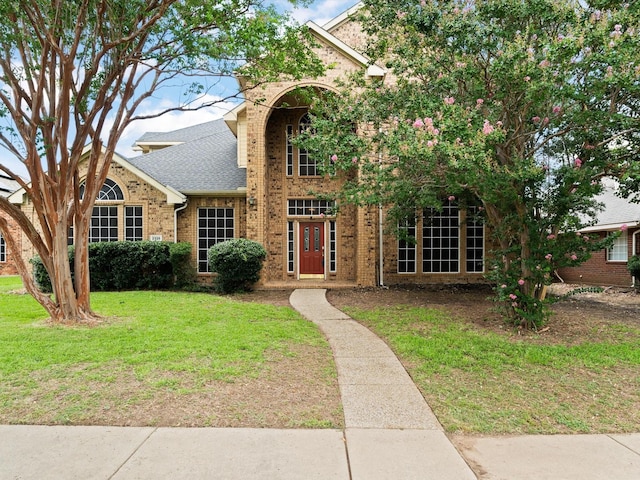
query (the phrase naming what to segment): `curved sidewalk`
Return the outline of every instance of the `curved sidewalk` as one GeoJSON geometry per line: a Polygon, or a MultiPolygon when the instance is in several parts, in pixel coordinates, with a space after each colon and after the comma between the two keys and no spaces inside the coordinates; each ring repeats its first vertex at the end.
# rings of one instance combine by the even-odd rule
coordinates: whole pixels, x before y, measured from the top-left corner
{"type": "Polygon", "coordinates": [[[317,324],[326,337],[332,348],[336,365],[345,421],[345,439],[352,479],[374,480],[379,479],[476,479],[474,474],[444,434],[441,426],[412,380],[395,355],[383,341],[369,330],[329,304],[324,289],[297,289],[291,294],[290,304],[305,317],[317,324]]]}

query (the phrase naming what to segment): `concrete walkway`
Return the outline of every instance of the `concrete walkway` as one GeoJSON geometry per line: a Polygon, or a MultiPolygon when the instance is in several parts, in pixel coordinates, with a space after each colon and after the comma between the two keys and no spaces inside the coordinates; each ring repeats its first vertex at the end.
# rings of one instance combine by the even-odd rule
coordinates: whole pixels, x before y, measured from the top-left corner
{"type": "Polygon", "coordinates": [[[127,479],[330,480],[399,480],[420,479],[457,480],[476,479],[594,480],[599,479],[640,480],[640,434],[626,435],[524,436],[516,437],[455,437],[457,450],[446,435],[421,395],[402,366],[384,342],[327,302],[324,290],[295,290],[289,302],[307,318],[317,323],[326,336],[334,352],[346,424],[345,430],[291,430],[259,429],[0,426],[0,479],[47,479],[80,480],[127,479]]]}

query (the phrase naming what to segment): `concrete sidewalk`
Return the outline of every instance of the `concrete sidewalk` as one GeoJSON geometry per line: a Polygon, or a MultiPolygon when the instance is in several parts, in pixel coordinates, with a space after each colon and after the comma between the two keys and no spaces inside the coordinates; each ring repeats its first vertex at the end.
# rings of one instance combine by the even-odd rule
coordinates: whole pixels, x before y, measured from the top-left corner
{"type": "Polygon", "coordinates": [[[401,364],[382,340],[328,303],[323,290],[295,290],[290,303],[307,318],[317,323],[326,336],[334,352],[346,423],[346,430],[286,430],[262,429],[0,426],[0,479],[101,479],[246,479],[283,480],[334,479],[338,480],[419,479],[457,480],[476,479],[594,480],[599,479],[640,480],[640,434],[626,435],[524,436],[514,437],[453,437],[451,442],[401,364]]]}

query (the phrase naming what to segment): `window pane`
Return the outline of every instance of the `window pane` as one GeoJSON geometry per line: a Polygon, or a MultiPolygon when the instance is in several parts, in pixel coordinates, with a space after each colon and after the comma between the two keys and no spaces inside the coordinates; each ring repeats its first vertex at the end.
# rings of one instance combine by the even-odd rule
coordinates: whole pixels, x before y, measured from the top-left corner
{"type": "Polygon", "coordinates": [[[613,245],[608,249],[607,260],[610,261],[615,261],[626,262],[628,259],[628,244],[627,231],[622,231],[618,237],[614,241],[613,245]]]}
{"type": "Polygon", "coordinates": [[[441,212],[431,208],[424,210],[422,235],[423,245],[423,273],[455,273],[459,271],[458,253],[459,239],[459,211],[457,205],[447,201],[441,212]]]}
{"type": "Polygon", "coordinates": [[[198,208],[198,272],[210,272],[208,264],[207,254],[210,247],[220,242],[234,238],[234,208],[198,208]]]}

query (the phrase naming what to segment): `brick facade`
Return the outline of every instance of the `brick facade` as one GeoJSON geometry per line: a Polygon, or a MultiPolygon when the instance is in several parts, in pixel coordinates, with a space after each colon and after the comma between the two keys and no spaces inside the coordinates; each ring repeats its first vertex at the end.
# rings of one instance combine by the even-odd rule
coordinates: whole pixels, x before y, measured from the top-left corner
{"type": "MultiPolygon", "coordinates": [[[[631,285],[633,280],[628,270],[626,261],[607,261],[607,250],[601,250],[593,253],[590,259],[579,266],[560,269],[557,273],[563,281],[569,283],[582,284],[600,286],[618,286],[627,287],[631,285]]],[[[636,252],[632,252],[633,244],[633,233],[640,229],[629,229],[627,237],[628,245],[628,256],[640,254],[640,245],[636,245],[636,252]]],[[[607,232],[590,233],[590,235],[598,235],[603,238],[607,232]]],[[[635,236],[640,239],[640,234],[635,236]]]]}
{"type": "MultiPolygon", "coordinates": [[[[0,275],[17,275],[18,272],[14,262],[11,260],[14,253],[10,251],[6,242],[4,242],[2,246],[4,249],[4,258],[0,258],[0,275]]],[[[7,220],[10,234],[17,242],[20,247],[22,244],[22,235],[18,227],[13,220],[9,218],[1,211],[0,215],[7,220]]]]}

